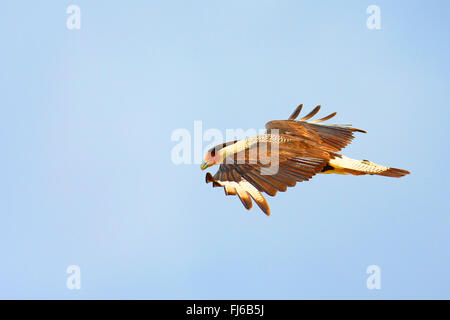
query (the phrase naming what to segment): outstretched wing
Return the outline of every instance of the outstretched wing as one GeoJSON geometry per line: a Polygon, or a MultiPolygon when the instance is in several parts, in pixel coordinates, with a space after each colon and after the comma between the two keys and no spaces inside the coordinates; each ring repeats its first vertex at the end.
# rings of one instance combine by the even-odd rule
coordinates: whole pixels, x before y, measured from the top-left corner
{"type": "Polygon", "coordinates": [[[282,192],[286,191],[288,187],[294,187],[297,182],[308,180],[317,173],[321,171],[328,161],[328,159],[304,157],[296,157],[279,162],[277,171],[270,174],[264,174],[263,167],[259,164],[221,164],[217,173],[213,176],[208,172],[206,176],[206,183],[212,182],[213,187],[223,187],[226,195],[237,195],[246,209],[252,209],[252,198],[266,215],[270,215],[270,209],[268,204],[261,192],[264,192],[271,196],[275,196],[278,191],[282,192]]]}
{"type": "Polygon", "coordinates": [[[339,151],[350,143],[354,137],[353,132],[366,132],[363,130],[354,128],[349,125],[328,125],[320,123],[335,116],[336,112],[317,120],[307,121],[308,120],[318,113],[321,107],[320,105],[313,109],[310,113],[298,120],[295,120],[301,112],[303,106],[301,103],[294,111],[291,115],[288,120],[277,120],[269,121],[266,125],[267,132],[272,132],[275,128],[281,133],[288,134],[314,142],[322,148],[332,152],[337,152],[339,151]]]}

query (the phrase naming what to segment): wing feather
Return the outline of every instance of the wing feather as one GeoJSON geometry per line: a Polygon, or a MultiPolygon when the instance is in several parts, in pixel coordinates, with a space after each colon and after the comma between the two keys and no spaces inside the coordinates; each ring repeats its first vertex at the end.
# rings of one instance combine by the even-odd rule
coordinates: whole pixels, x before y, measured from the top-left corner
{"type": "Polygon", "coordinates": [[[303,106],[303,104],[300,104],[293,112],[289,117],[288,119],[291,120],[295,120],[297,118],[301,111],[303,106]]]}
{"type": "Polygon", "coordinates": [[[321,171],[327,159],[318,159],[306,157],[294,157],[279,163],[278,171],[272,175],[262,174],[261,169],[264,167],[259,164],[221,164],[217,173],[213,176],[209,173],[206,174],[206,183],[213,183],[213,187],[223,187],[226,195],[237,195],[246,209],[252,208],[252,198],[264,213],[270,215],[270,209],[262,193],[263,192],[271,196],[275,196],[278,191],[282,192],[286,191],[288,187],[294,187],[297,182],[308,180],[317,173],[321,171]]]}
{"type": "Polygon", "coordinates": [[[309,123],[319,123],[330,119],[334,117],[337,113],[338,112],[335,112],[327,116],[317,120],[312,121],[309,123]]]}
{"type": "Polygon", "coordinates": [[[336,112],[317,120],[307,121],[319,112],[320,104],[304,117],[297,121],[294,120],[302,110],[299,106],[287,120],[273,120],[266,123],[267,132],[270,132],[275,129],[279,130],[280,133],[286,133],[307,140],[315,142],[325,150],[336,152],[347,146],[354,138],[353,132],[360,132],[365,133],[364,130],[354,128],[349,125],[329,125],[321,123],[335,116],[336,112]]]}
{"type": "Polygon", "coordinates": [[[319,105],[315,107],[312,111],[302,118],[301,117],[300,121],[305,121],[311,118],[315,115],[317,114],[321,107],[320,105],[319,105]]]}

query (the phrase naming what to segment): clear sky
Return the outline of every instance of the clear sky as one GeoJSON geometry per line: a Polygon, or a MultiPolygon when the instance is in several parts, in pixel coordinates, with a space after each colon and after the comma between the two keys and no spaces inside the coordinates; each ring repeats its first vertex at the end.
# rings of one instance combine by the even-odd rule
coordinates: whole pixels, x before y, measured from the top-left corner
{"type": "Polygon", "coordinates": [[[345,5],[336,1],[72,1],[2,1],[0,5],[0,98],[0,165],[0,298],[46,298],[71,299],[110,298],[189,299],[202,298],[289,299],[332,298],[349,299],[450,298],[449,121],[450,84],[449,65],[449,1],[345,1],[345,5]],[[320,175],[268,200],[273,214],[267,218],[256,207],[247,212],[236,197],[225,197],[223,191],[207,185],[198,164],[173,164],[171,134],[181,127],[193,132],[194,121],[202,121],[203,129],[262,128],[267,120],[287,118],[299,102],[308,110],[320,103],[323,107],[322,115],[337,111],[336,123],[350,123],[365,130],[343,151],[344,155],[410,170],[412,174],[402,179],[320,175]],[[381,268],[381,290],[370,290],[366,287],[367,267],[374,264],[381,268]],[[69,30],[66,26],[68,5],[77,4],[81,10],[81,29],[69,30]],[[81,290],[68,290],[66,267],[77,264],[81,271],[81,290]],[[369,30],[366,25],[368,5],[380,6],[381,30],[369,30]]]}

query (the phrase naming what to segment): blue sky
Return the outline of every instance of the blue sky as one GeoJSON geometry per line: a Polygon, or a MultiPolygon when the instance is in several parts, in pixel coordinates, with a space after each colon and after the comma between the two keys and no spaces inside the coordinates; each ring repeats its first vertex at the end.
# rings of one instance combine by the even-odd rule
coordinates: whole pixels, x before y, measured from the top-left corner
{"type": "Polygon", "coordinates": [[[353,299],[450,298],[450,223],[448,193],[450,74],[449,70],[449,1],[345,1],[345,5],[332,1],[141,1],[125,2],[75,1],[3,1],[0,5],[1,64],[0,171],[0,258],[0,298],[83,299],[228,299],[353,299]],[[320,175],[268,200],[273,214],[267,218],[256,208],[246,212],[239,201],[204,183],[204,174],[197,164],[175,165],[171,160],[171,133],[180,127],[193,131],[194,121],[201,120],[204,128],[263,128],[266,121],[286,118],[300,102],[307,110],[321,103],[324,115],[337,110],[336,123],[350,123],[369,132],[358,136],[342,154],[410,170],[413,174],[401,179],[320,175]],[[381,290],[366,289],[366,267],[375,264],[381,268],[381,290]],[[73,3],[81,8],[81,30],[68,30],[66,8],[73,3]],[[366,8],[373,3],[381,9],[381,30],[368,30],[366,8]],[[66,286],[68,265],[78,265],[81,270],[81,290],[69,290],[66,286]]]}

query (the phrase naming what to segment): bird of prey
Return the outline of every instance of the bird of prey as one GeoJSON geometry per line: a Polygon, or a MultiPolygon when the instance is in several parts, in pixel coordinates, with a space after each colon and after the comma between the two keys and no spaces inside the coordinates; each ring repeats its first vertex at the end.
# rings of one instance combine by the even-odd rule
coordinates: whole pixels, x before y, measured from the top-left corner
{"type": "Polygon", "coordinates": [[[318,173],[326,174],[377,175],[389,177],[401,177],[410,173],[406,170],[379,165],[367,160],[355,160],[337,153],[352,141],[354,132],[366,132],[363,130],[354,128],[349,125],[329,125],[321,123],[335,116],[336,112],[317,120],[309,121],[320,109],[320,105],[314,108],[310,113],[298,120],[295,120],[299,115],[303,105],[299,105],[287,120],[274,120],[266,123],[266,133],[241,140],[231,141],[215,146],[208,151],[201,164],[202,170],[219,163],[219,169],[213,177],[208,171],[206,175],[206,183],[212,182],[213,187],[223,187],[226,195],[237,195],[246,209],[251,209],[253,200],[266,215],[270,215],[270,208],[262,192],[274,197],[278,191],[283,192],[289,187],[294,187],[297,182],[306,181],[318,173]]]}

